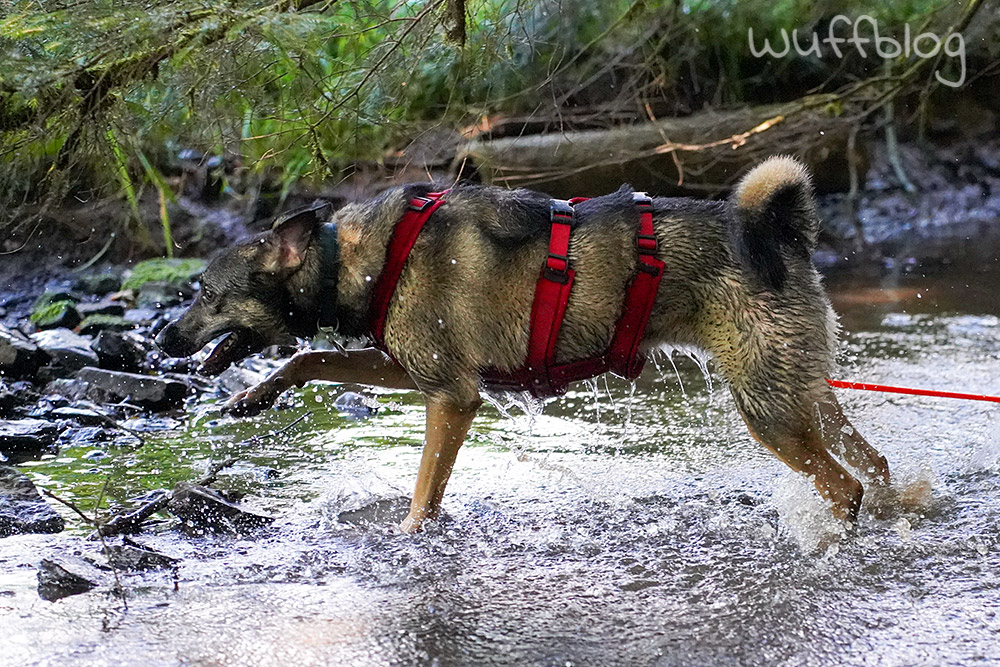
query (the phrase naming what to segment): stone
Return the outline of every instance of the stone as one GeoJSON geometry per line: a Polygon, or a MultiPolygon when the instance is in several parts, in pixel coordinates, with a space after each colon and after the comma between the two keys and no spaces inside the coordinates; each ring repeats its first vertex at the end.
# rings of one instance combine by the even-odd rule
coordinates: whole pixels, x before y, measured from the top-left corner
{"type": "Polygon", "coordinates": [[[32,341],[51,358],[51,363],[60,369],[69,372],[74,372],[86,366],[96,366],[99,362],[97,354],[91,349],[90,340],[67,329],[58,328],[39,332],[32,336],[32,341]]]}
{"type": "Polygon", "coordinates": [[[33,342],[18,331],[9,329],[0,324],[0,377],[17,378],[31,377],[48,359],[48,355],[33,342]]]}
{"type": "Polygon", "coordinates": [[[16,396],[3,381],[0,381],[0,417],[8,416],[12,411],[16,404],[16,396]]]}
{"type": "Polygon", "coordinates": [[[125,304],[119,301],[104,299],[103,300],[94,302],[85,302],[77,304],[76,308],[79,314],[85,319],[92,315],[103,315],[120,317],[124,316],[126,309],[125,304]]]}
{"type": "Polygon", "coordinates": [[[378,411],[379,407],[376,401],[356,392],[345,391],[336,398],[333,405],[342,414],[348,417],[356,419],[364,419],[375,415],[378,411]]]}
{"type": "Polygon", "coordinates": [[[64,529],[64,520],[40,495],[35,486],[27,476],[13,468],[0,466],[0,537],[28,533],[58,533],[64,529]]]}
{"type": "Polygon", "coordinates": [[[179,305],[193,296],[194,292],[188,285],[162,281],[150,281],[145,283],[139,288],[137,302],[139,307],[165,308],[179,305]]]}
{"type": "Polygon", "coordinates": [[[265,379],[265,374],[255,372],[237,365],[232,365],[217,376],[215,377],[215,381],[227,392],[231,394],[235,394],[255,386],[265,379]]]}
{"type": "MultiPolygon", "coordinates": [[[[43,559],[39,566],[37,575],[38,579],[38,592],[40,597],[47,601],[54,601],[74,595],[84,593],[98,586],[96,581],[68,569],[67,565],[50,559],[43,559]]],[[[79,569],[78,565],[73,569],[79,569]]]]}
{"type": "Polygon", "coordinates": [[[127,310],[124,316],[125,320],[139,324],[149,324],[159,318],[159,312],[154,308],[150,308],[135,308],[127,310]]]}
{"type": "Polygon", "coordinates": [[[73,285],[74,289],[84,293],[101,296],[116,291],[122,283],[122,272],[113,269],[96,273],[86,274],[78,277],[73,285]]]}
{"type": "Polygon", "coordinates": [[[77,328],[77,332],[85,336],[95,336],[104,331],[111,331],[122,332],[130,330],[135,327],[135,323],[129,321],[120,316],[114,315],[89,315],[80,322],[77,328]]]}
{"type": "Polygon", "coordinates": [[[151,348],[147,341],[140,336],[116,331],[106,330],[100,332],[91,344],[91,348],[98,354],[100,368],[130,372],[136,372],[142,369],[148,353],[151,348]]]}
{"type": "Polygon", "coordinates": [[[57,451],[54,446],[62,429],[57,425],[50,422],[38,419],[18,419],[16,420],[0,420],[0,460],[10,463],[18,463],[39,458],[43,455],[57,451]]]}
{"type": "Polygon", "coordinates": [[[104,552],[90,553],[84,555],[94,566],[104,570],[115,569],[122,571],[141,571],[174,568],[179,564],[180,560],[163,554],[126,538],[126,542],[120,545],[109,545],[104,552]]]}
{"type": "Polygon", "coordinates": [[[167,506],[168,510],[183,521],[187,526],[211,532],[235,535],[244,534],[268,525],[274,521],[273,517],[256,514],[243,509],[225,498],[217,492],[207,487],[180,482],[175,488],[167,506]]]}
{"type": "Polygon", "coordinates": [[[64,300],[55,302],[34,310],[30,316],[30,320],[38,330],[61,328],[72,329],[81,322],[81,317],[72,301],[64,300]]]}
{"type": "Polygon", "coordinates": [[[166,378],[87,367],[80,371],[72,382],[82,383],[82,395],[70,398],[87,398],[98,403],[116,403],[123,402],[154,411],[175,407],[181,404],[190,391],[189,385],[174,377],[166,378]]]}

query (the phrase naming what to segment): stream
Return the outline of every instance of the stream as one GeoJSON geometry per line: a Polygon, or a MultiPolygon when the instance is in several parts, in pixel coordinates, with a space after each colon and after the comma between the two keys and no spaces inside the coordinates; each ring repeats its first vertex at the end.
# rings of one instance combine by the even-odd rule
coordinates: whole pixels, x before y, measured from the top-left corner
{"type": "MultiPolygon", "coordinates": [[[[135,539],[182,561],[176,571],[122,575],[128,604],[104,589],[47,603],[38,597],[35,565],[42,557],[97,549],[83,520],[60,506],[69,528],[60,535],[19,535],[0,540],[0,666],[12,665],[764,665],[961,665],[1000,662],[1000,404],[838,390],[853,424],[888,457],[898,488],[920,495],[915,510],[877,520],[865,512],[856,530],[842,537],[809,482],[792,473],[749,437],[721,380],[705,374],[703,361],[678,354],[657,356],[635,386],[613,378],[575,386],[567,396],[544,407],[499,399],[484,406],[451,478],[441,521],[419,536],[401,536],[392,529],[405,513],[420,455],[423,404],[414,393],[368,392],[380,405],[377,415],[359,419],[329,409],[343,387],[311,384],[265,415],[241,421],[218,417],[217,404],[196,404],[146,433],[146,443],[67,446],[59,454],[21,466],[35,483],[90,510],[102,493],[113,506],[204,473],[212,461],[235,455],[240,462],[222,472],[217,487],[244,494],[243,505],[277,518],[271,526],[242,537],[183,534],[166,524],[135,539]]],[[[844,330],[839,379],[987,394],[1000,394],[1000,271],[925,277],[910,275],[829,280],[844,330]]]]}

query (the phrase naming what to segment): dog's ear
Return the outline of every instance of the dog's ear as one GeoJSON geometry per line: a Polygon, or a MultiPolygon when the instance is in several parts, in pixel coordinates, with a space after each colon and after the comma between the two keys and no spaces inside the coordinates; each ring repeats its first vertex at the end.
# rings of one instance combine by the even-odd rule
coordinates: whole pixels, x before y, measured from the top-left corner
{"type": "Polygon", "coordinates": [[[329,216],[331,205],[324,200],[316,200],[311,205],[294,210],[277,218],[272,226],[270,242],[264,265],[265,270],[272,273],[297,270],[301,265],[306,251],[319,227],[329,216]]]}

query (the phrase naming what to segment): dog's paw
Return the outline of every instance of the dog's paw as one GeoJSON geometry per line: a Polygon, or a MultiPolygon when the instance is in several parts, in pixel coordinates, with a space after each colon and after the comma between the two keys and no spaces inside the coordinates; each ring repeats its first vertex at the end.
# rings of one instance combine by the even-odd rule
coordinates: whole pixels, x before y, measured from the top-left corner
{"type": "Polygon", "coordinates": [[[222,413],[238,417],[247,417],[256,415],[273,405],[281,393],[280,389],[267,382],[264,382],[256,386],[238,393],[231,397],[222,408],[222,413]]]}

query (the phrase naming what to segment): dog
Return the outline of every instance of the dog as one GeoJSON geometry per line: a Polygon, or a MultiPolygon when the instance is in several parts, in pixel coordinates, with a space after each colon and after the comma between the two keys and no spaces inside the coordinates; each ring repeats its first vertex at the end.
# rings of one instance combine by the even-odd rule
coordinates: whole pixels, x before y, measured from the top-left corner
{"type": "MultiPolygon", "coordinates": [[[[889,487],[888,462],[849,423],[825,379],[833,368],[838,321],[811,260],[820,228],[808,170],[794,158],[779,156],[763,161],[744,176],[726,202],[656,197],[651,206],[657,257],[665,266],[640,345],[647,351],[662,345],[698,348],[712,355],[752,436],[795,471],[809,476],[837,518],[855,524],[865,487],[833,455],[837,454],[869,484],[889,487]]],[[[512,371],[524,365],[528,351],[533,297],[548,248],[551,201],[544,193],[461,184],[448,192],[415,241],[384,315],[384,349],[300,352],[257,386],[234,396],[226,406],[235,415],[252,415],[270,406],[283,391],[315,379],[421,391],[426,401],[426,437],[410,512],[399,528],[412,533],[437,516],[457,454],[479,407],[484,368],[512,371]]],[[[268,345],[312,336],[324,319],[346,337],[370,335],[372,299],[394,231],[413,197],[428,194],[431,184],[394,187],[368,202],[347,205],[334,212],[321,203],[279,218],[271,230],[220,252],[206,267],[194,305],[156,337],[165,354],[186,357],[225,334],[203,364],[212,373],[268,345]]],[[[636,210],[631,189],[624,185],[618,192],[577,203],[568,257],[576,275],[554,351],[557,363],[596,356],[609,345],[628,285],[637,273],[636,210]]]]}

